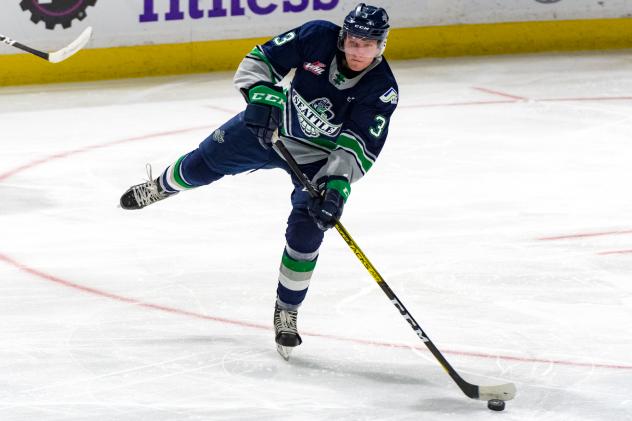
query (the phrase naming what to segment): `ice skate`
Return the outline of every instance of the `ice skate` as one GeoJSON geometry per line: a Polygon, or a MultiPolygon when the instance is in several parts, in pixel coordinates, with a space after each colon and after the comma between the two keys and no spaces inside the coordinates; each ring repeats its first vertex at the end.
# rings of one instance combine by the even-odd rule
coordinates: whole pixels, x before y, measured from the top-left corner
{"type": "Polygon", "coordinates": [[[147,164],[148,181],[131,187],[120,197],[120,205],[123,209],[132,210],[141,209],[151,204],[164,199],[174,194],[165,192],[160,185],[157,179],[153,179],[151,165],[147,164]]]}
{"type": "Polygon", "coordinates": [[[296,324],[297,316],[297,311],[283,309],[276,303],[274,315],[275,340],[277,344],[277,350],[282,357],[287,361],[290,357],[293,348],[301,344],[302,340],[298,333],[296,324]]]}

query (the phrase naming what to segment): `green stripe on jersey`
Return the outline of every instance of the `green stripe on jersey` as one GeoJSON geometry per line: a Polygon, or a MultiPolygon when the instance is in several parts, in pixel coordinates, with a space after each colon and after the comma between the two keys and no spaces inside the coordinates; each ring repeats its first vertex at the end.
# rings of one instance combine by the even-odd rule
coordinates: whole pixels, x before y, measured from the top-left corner
{"type": "Polygon", "coordinates": [[[373,159],[369,157],[361,143],[353,137],[344,133],[343,133],[334,141],[328,139],[323,137],[311,138],[301,138],[302,141],[312,143],[326,149],[333,151],[339,148],[343,148],[346,150],[351,152],[358,160],[364,173],[368,172],[374,163],[373,159]]]}
{"type": "Polygon", "coordinates": [[[349,150],[350,149],[358,159],[365,174],[371,168],[374,162],[371,158],[369,158],[360,142],[354,138],[344,133],[342,133],[337,140],[337,144],[341,147],[349,150]]]}
{"type": "Polygon", "coordinates": [[[259,46],[255,46],[251,51],[250,54],[251,54],[255,57],[263,61],[268,67],[270,72],[271,80],[274,84],[275,83],[279,80],[276,76],[276,74],[273,67],[271,63],[260,48],[259,46]]]}

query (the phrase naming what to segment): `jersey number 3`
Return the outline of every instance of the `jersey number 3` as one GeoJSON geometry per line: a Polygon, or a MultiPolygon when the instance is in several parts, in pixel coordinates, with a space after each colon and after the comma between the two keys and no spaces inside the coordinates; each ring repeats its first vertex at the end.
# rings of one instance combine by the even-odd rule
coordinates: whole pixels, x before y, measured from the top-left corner
{"type": "Polygon", "coordinates": [[[276,46],[280,46],[294,39],[296,36],[295,32],[290,32],[284,35],[280,36],[279,36],[273,39],[273,41],[276,46]]]}
{"type": "Polygon", "coordinates": [[[382,134],[387,123],[387,119],[380,115],[376,115],[375,120],[376,126],[369,129],[370,134],[377,138],[381,137],[382,134]]]}

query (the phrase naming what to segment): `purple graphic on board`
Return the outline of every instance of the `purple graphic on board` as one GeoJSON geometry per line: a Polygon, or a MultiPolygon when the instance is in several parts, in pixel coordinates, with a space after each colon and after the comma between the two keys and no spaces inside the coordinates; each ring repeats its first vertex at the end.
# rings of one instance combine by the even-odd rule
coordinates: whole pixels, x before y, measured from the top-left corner
{"type": "Polygon", "coordinates": [[[279,10],[285,13],[299,13],[307,10],[322,11],[333,10],[338,4],[340,0],[212,0],[212,2],[208,0],[144,0],[144,6],[143,12],[139,17],[139,22],[157,22],[162,18],[166,21],[183,20],[187,18],[195,19],[234,16],[242,16],[248,13],[256,15],[266,15],[279,10]],[[162,15],[156,12],[156,5],[164,7],[168,4],[168,11],[162,15]],[[208,7],[203,7],[200,3],[213,3],[208,7]]]}

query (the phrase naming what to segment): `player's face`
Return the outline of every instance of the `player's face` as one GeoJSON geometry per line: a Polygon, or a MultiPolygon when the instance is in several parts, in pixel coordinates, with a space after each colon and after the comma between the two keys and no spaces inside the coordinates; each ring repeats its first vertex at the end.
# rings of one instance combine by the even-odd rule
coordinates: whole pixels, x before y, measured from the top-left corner
{"type": "Polygon", "coordinates": [[[374,59],[379,53],[378,40],[373,40],[360,38],[347,35],[344,40],[344,49],[346,61],[349,68],[354,71],[361,71],[367,68],[372,63],[374,59]]]}

